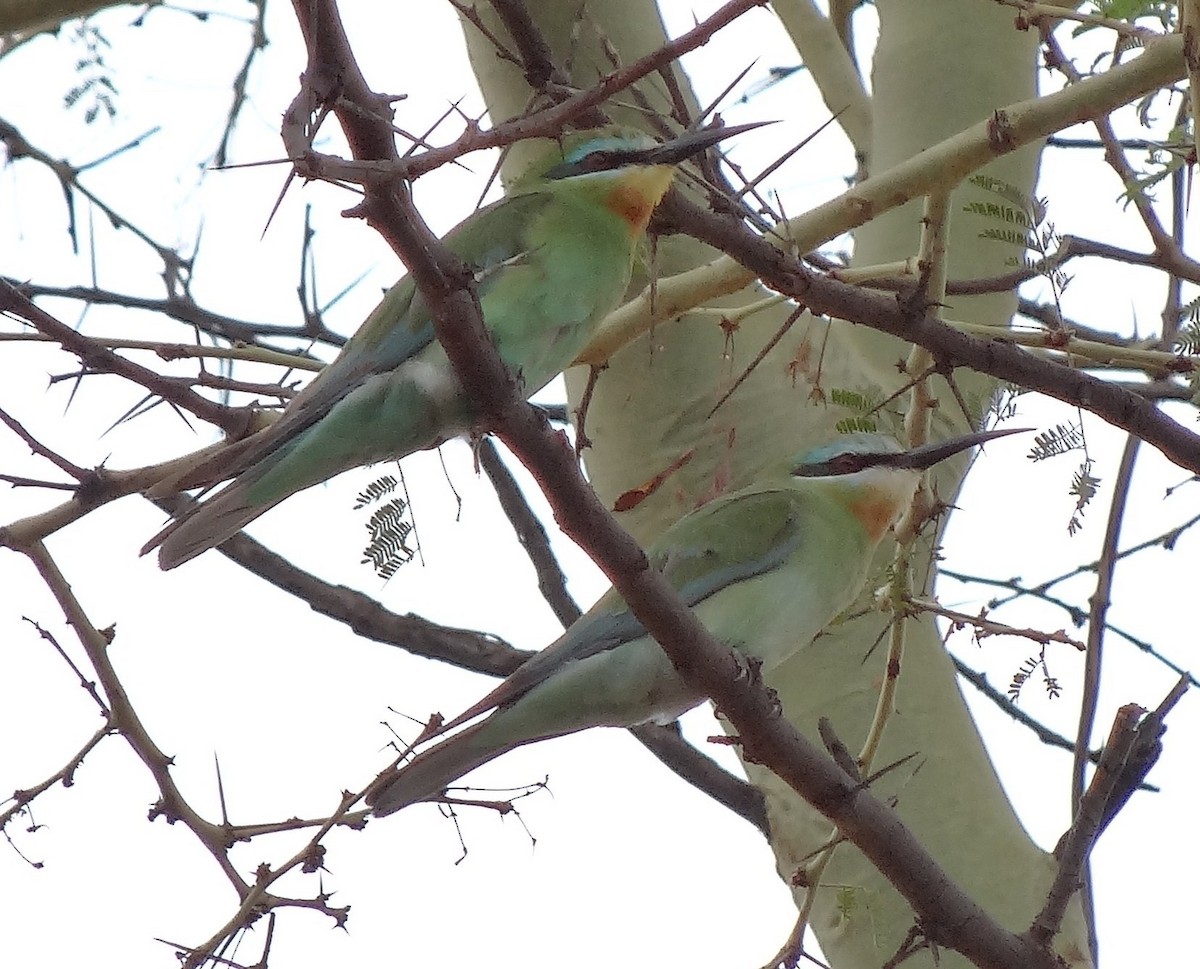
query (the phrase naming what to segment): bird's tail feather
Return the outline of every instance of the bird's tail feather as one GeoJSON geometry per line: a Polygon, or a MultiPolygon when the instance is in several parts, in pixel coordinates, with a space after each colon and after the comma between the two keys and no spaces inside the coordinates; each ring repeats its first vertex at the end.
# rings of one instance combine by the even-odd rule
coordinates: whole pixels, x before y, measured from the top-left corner
{"type": "Polygon", "coordinates": [[[411,804],[437,796],[453,781],[519,745],[508,740],[496,741],[493,719],[489,718],[473,725],[418,755],[406,765],[381,777],[367,793],[366,800],[375,815],[381,816],[393,813],[411,804]]]}
{"type": "Polygon", "coordinates": [[[262,514],[289,496],[291,492],[282,494],[272,500],[257,503],[250,500],[249,492],[257,480],[257,476],[244,475],[179,519],[170,523],[143,546],[140,554],[145,554],[158,546],[160,567],[164,570],[173,569],[209,549],[220,545],[262,514]]]}

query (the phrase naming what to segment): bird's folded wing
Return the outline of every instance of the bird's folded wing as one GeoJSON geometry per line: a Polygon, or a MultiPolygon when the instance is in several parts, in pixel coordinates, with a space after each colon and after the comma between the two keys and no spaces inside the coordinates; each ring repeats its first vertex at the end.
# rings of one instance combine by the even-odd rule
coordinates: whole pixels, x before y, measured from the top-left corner
{"type": "MultiPolygon", "coordinates": [[[[786,561],[802,538],[792,499],[794,492],[783,489],[723,498],[684,518],[651,547],[651,565],[663,573],[690,608],[730,585],[773,570],[786,561]]],[[[612,588],[582,617],[574,623],[560,638],[528,660],[496,688],[438,731],[438,736],[495,708],[513,703],[569,663],[577,662],[646,635],[646,629],[612,588]]]]}

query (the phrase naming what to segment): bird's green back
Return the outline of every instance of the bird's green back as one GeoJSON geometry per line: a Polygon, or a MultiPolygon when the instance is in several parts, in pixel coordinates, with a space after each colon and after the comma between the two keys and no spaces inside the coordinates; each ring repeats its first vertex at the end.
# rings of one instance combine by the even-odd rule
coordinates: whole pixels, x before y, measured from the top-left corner
{"type": "MultiPolygon", "coordinates": [[[[688,607],[703,609],[705,603],[738,585],[746,592],[756,585],[751,580],[777,572],[786,586],[792,579],[782,573],[795,566],[795,586],[791,596],[814,601],[806,612],[823,616],[822,602],[845,597],[847,591],[857,589],[869,553],[867,537],[832,481],[798,482],[791,480],[717,499],[678,521],[647,550],[651,567],[664,575],[688,607]]],[[[646,635],[646,631],[614,588],[610,590],[558,640],[534,656],[493,691],[443,728],[451,728],[493,708],[513,703],[558,667],[598,654],[646,635]]],[[[742,645],[737,628],[709,630],[731,645],[742,645]]],[[[794,611],[794,602],[765,602],[759,607],[779,612],[794,611]]],[[[832,612],[839,612],[846,603],[838,602],[832,612]]]]}

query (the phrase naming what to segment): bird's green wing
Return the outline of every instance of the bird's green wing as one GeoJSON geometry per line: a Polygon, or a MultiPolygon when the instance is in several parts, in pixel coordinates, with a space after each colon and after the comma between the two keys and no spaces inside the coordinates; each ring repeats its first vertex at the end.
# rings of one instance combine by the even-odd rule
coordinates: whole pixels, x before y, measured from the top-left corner
{"type": "MultiPolygon", "coordinates": [[[[311,395],[323,402],[344,395],[343,385],[357,385],[367,376],[392,370],[418,353],[435,339],[429,306],[417,290],[411,276],[405,276],[387,292],[383,300],[345,346],[339,355],[307,389],[325,390],[311,395]],[[331,391],[318,386],[330,381],[338,388],[331,391]]],[[[521,194],[507,197],[481,209],[449,232],[443,240],[447,247],[475,271],[478,292],[481,298],[486,294],[493,277],[491,270],[520,257],[530,224],[540,216],[551,199],[550,192],[534,190],[521,194]]]]}
{"type": "MultiPolygon", "coordinates": [[[[798,496],[794,489],[776,488],[719,499],[681,519],[649,549],[650,566],[660,571],[678,592],[689,608],[732,584],[769,572],[783,564],[803,539],[796,505],[798,496]]],[[[494,708],[513,703],[565,666],[645,636],[646,629],[612,588],[553,644],[533,656],[485,697],[441,728],[447,731],[494,708]]]]}
{"type": "MultiPolygon", "coordinates": [[[[231,451],[216,456],[208,464],[191,472],[195,479],[216,482],[237,475],[326,416],[339,401],[373,375],[389,372],[420,353],[435,339],[429,307],[419,293],[411,276],[407,275],[394,284],[332,362],[321,371],[290,402],[278,420],[231,451]]],[[[544,210],[550,199],[549,193],[534,189],[496,202],[479,210],[444,236],[447,247],[476,271],[478,295],[485,295],[495,275],[489,271],[520,257],[528,227],[544,210]]]]}
{"type": "Polygon", "coordinates": [[[714,501],[677,522],[650,550],[651,563],[669,579],[687,605],[693,607],[721,589],[775,569],[790,557],[803,539],[800,508],[805,496],[797,489],[784,486],[745,493],[714,501]]]}

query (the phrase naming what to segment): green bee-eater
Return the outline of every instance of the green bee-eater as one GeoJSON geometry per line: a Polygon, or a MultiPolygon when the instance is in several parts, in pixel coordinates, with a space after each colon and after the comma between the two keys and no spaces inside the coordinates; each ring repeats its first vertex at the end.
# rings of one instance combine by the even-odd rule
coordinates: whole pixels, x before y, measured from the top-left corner
{"type": "MultiPolygon", "coordinates": [[[[717,639],[757,659],[767,673],[811,642],[824,627],[852,603],[864,585],[875,552],[884,534],[911,502],[923,470],[964,449],[1016,430],[983,432],[903,452],[890,437],[856,433],[808,453],[779,476],[715,500],[677,521],[647,551],[652,566],[664,575],[717,639]]],[[[386,815],[417,801],[435,797],[460,776],[518,746],[598,726],[628,727],[647,722],[668,723],[705,699],[681,679],[663,650],[649,637],[615,590],[611,589],[555,642],[525,663],[493,691],[438,732],[448,731],[493,710],[490,716],[421,753],[401,768],[383,774],[366,797],[376,815],[386,815]]]]}
{"type": "MultiPolygon", "coordinates": [[[[568,136],[560,161],[525,179],[507,197],[473,214],[445,237],[446,245],[474,270],[484,319],[505,363],[531,395],[568,366],[589,341],[598,323],[624,298],[634,258],[653,211],[669,187],[677,164],[719,141],[759,125],[751,124],[692,132],[661,145],[639,132],[614,128],[568,136]]],[[[163,530],[146,544],[143,553],[158,545],[161,568],[170,569],[223,542],[249,522],[289,496],[344,471],[429,448],[471,429],[475,415],[434,333],[429,309],[410,276],[397,282],[338,355],[287,407],[274,424],[224,451],[210,464],[191,471],[192,478],[210,482],[234,478],[228,486],[163,530]]]]}

